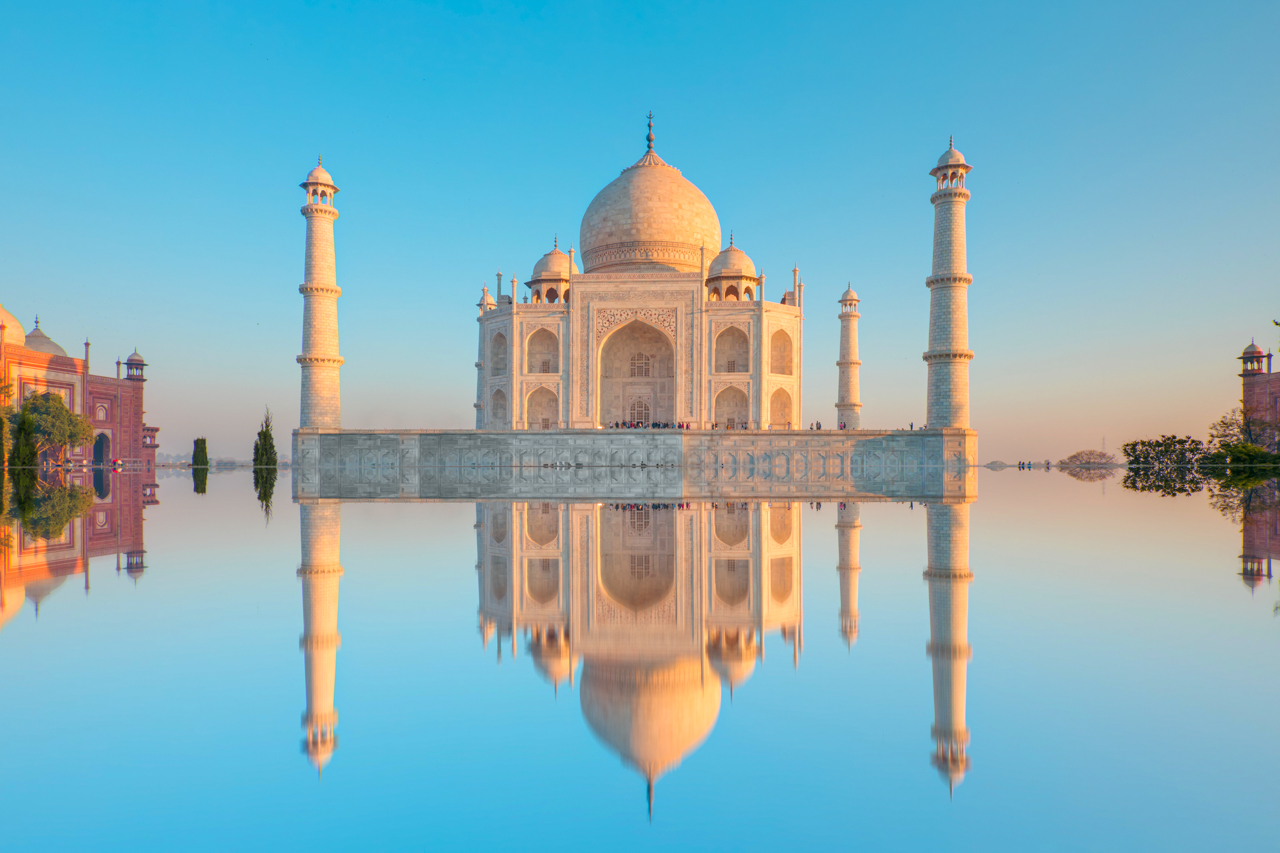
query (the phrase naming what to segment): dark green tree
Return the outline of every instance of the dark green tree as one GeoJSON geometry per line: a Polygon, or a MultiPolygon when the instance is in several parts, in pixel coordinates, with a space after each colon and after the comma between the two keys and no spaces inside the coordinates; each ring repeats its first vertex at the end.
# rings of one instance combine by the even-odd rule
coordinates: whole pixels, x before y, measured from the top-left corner
{"type": "Polygon", "coordinates": [[[92,426],[88,420],[70,411],[60,395],[46,392],[32,396],[25,401],[20,410],[11,416],[11,421],[24,421],[23,429],[35,446],[37,456],[46,452],[56,456],[59,463],[65,462],[68,448],[90,445],[94,437],[92,426]]]}
{"type": "Polygon", "coordinates": [[[205,467],[193,467],[192,471],[194,492],[201,495],[206,494],[209,475],[209,470],[207,466],[205,467]]]}
{"type": "Polygon", "coordinates": [[[193,447],[192,464],[193,468],[208,468],[209,464],[209,460],[206,437],[195,438],[193,447]]]}
{"type": "Polygon", "coordinates": [[[272,416],[268,407],[255,441],[253,451],[253,484],[267,521],[271,518],[273,493],[278,474],[278,459],[274,441],[272,416]]]}

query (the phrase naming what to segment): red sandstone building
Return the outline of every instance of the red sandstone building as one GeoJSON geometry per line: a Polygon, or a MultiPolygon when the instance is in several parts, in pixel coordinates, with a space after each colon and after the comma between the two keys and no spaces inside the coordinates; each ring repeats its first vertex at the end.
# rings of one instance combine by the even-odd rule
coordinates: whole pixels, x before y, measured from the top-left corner
{"type": "Polygon", "coordinates": [[[119,459],[125,469],[154,473],[158,429],[144,424],[145,361],[136,351],[124,362],[116,361],[116,377],[90,375],[89,342],[84,343],[84,358],[72,357],[40,329],[38,317],[32,332],[26,333],[16,318],[0,306],[0,384],[10,385],[11,401],[18,406],[32,395],[49,392],[60,395],[70,410],[87,418],[94,428],[95,440],[92,446],[71,449],[69,456],[72,462],[106,464],[119,459]]]}
{"type": "Polygon", "coordinates": [[[1242,381],[1242,399],[1245,410],[1253,416],[1274,422],[1280,422],[1280,373],[1271,373],[1272,353],[1263,353],[1262,349],[1252,342],[1243,352],[1239,359],[1243,362],[1242,381]]]}

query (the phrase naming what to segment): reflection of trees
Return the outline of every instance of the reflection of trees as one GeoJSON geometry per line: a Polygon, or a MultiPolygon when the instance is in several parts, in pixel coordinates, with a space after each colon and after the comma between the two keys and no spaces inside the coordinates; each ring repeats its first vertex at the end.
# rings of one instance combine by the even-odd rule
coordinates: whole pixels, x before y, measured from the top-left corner
{"type": "Polygon", "coordinates": [[[1280,504],[1280,480],[1274,479],[1275,471],[1262,474],[1240,474],[1220,480],[1209,478],[1208,483],[1210,503],[1219,512],[1234,523],[1247,524],[1251,517],[1268,511],[1280,504]]]}
{"type": "Polygon", "coordinates": [[[94,492],[91,488],[79,485],[65,485],[60,482],[47,483],[33,477],[15,477],[12,507],[8,516],[21,522],[23,530],[30,535],[44,539],[50,539],[59,535],[72,520],[88,513],[92,509],[94,492]]]}
{"type": "MultiPolygon", "coordinates": [[[[278,471],[275,467],[270,468],[254,467],[253,472],[253,485],[267,522],[272,518],[272,501],[274,488],[278,475],[278,471]]],[[[207,478],[208,469],[199,469],[207,478]]]]}

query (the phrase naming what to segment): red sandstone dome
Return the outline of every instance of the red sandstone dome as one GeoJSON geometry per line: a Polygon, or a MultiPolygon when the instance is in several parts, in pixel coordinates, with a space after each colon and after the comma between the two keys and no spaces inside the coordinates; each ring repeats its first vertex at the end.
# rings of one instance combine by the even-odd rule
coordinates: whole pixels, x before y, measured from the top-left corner
{"type": "Polygon", "coordinates": [[[1263,353],[1262,349],[1252,342],[1243,350],[1242,357],[1248,357],[1262,355],[1263,353]]]}

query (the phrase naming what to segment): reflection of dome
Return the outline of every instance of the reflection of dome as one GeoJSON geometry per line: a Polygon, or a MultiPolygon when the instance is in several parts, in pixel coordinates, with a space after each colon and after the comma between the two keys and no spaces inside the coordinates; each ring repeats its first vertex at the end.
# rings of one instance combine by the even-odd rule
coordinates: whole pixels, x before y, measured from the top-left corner
{"type": "Polygon", "coordinates": [[[754,673],[757,657],[754,641],[744,637],[728,637],[721,641],[709,643],[707,653],[712,667],[724,683],[728,684],[732,695],[733,690],[747,681],[754,673]]]}
{"type": "Polygon", "coordinates": [[[24,346],[26,337],[22,324],[15,316],[0,306],[0,324],[5,326],[3,341],[6,345],[24,346]]]}
{"type": "Polygon", "coordinates": [[[756,268],[750,258],[740,249],[733,245],[731,240],[731,245],[717,255],[708,268],[708,278],[724,276],[755,278],[756,274],[756,268]]]}
{"type": "Polygon", "coordinates": [[[563,644],[535,641],[530,644],[529,650],[535,669],[549,682],[558,689],[559,684],[566,681],[572,683],[577,664],[577,657],[572,655],[567,645],[563,644]]]}
{"type": "Polygon", "coordinates": [[[337,735],[331,735],[327,737],[322,735],[315,739],[304,741],[303,750],[307,755],[312,764],[317,768],[318,773],[322,773],[323,768],[331,761],[333,754],[337,747],[337,735]]]}
{"type": "Polygon", "coordinates": [[[67,356],[66,351],[59,345],[51,339],[40,329],[38,317],[37,316],[34,329],[26,335],[25,345],[28,349],[53,355],[62,356],[67,356]]]}
{"type": "Polygon", "coordinates": [[[661,664],[650,664],[587,660],[582,672],[581,705],[584,717],[595,734],[651,782],[677,765],[706,739],[717,720],[721,698],[721,684],[713,674],[704,674],[701,660],[695,656],[661,664]]]}
{"type": "Polygon", "coordinates": [[[967,754],[960,750],[952,748],[948,750],[940,746],[930,760],[952,792],[962,782],[970,766],[970,760],[967,754]]]}
{"type": "Polygon", "coordinates": [[[42,602],[65,582],[67,576],[52,577],[38,580],[26,584],[26,597],[32,602],[35,607],[37,615],[42,602]]]}
{"type": "Polygon", "coordinates": [[[675,168],[667,164],[654,152],[651,146],[643,157],[598,193],[588,207],[581,222],[580,241],[584,267],[587,273],[605,271],[617,267],[635,267],[692,272],[700,270],[703,246],[710,250],[721,245],[721,232],[717,214],[707,197],[675,168]]]}

